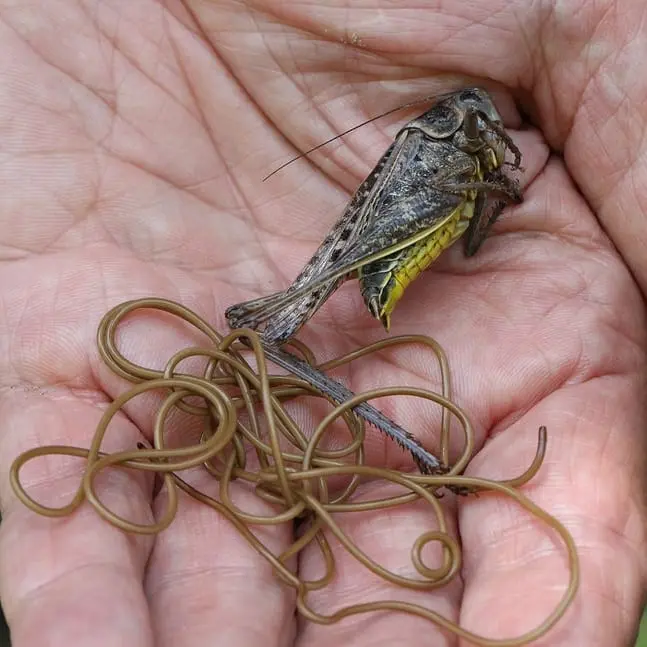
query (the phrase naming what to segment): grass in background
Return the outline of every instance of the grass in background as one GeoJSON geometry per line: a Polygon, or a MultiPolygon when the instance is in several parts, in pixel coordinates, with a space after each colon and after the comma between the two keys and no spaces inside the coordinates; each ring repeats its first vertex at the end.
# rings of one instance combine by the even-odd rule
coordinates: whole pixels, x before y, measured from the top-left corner
{"type": "Polygon", "coordinates": [[[647,608],[643,613],[639,634],[636,644],[636,647],[647,647],[647,608]]]}

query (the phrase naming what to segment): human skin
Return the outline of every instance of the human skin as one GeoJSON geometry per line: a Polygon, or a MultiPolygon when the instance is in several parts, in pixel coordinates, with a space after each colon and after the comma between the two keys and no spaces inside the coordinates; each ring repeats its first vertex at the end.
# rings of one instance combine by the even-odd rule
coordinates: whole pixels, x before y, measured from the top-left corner
{"type": "MultiPolygon", "coordinates": [[[[645,597],[645,330],[647,170],[647,102],[645,9],[642,0],[417,2],[380,0],[156,2],[50,0],[30,3],[0,0],[0,503],[0,593],[15,647],[253,645],[452,645],[460,642],[421,620],[398,614],[362,615],[328,627],[296,621],[293,593],[277,583],[270,568],[217,514],[183,498],[174,524],[158,538],[125,536],[84,506],[69,520],[37,517],[15,499],[8,484],[8,467],[20,452],[42,443],[87,446],[105,404],[127,386],[102,366],[95,347],[96,324],[112,305],[151,294],[181,301],[225,331],[225,307],[287,286],[314,250],[407,115],[373,123],[262,183],[261,178],[289,157],[384,110],[414,98],[466,85],[488,84],[524,157],[525,203],[506,212],[476,257],[466,260],[457,245],[410,287],[393,315],[391,334],[426,333],[445,346],[454,374],[455,398],[474,420],[478,449],[468,473],[497,478],[516,476],[531,461],[538,425],[548,426],[547,462],[524,492],[566,524],[580,549],[582,580],[577,600],[543,645],[631,645],[645,597]],[[534,125],[523,127],[514,103],[523,105],[534,125]]],[[[462,499],[450,510],[465,553],[461,581],[433,593],[408,595],[488,637],[513,637],[539,623],[559,598],[567,579],[564,548],[543,528],[505,498],[462,499]]],[[[356,285],[341,289],[304,329],[302,338],[324,357],[335,356],[386,334],[364,309],[356,285]]],[[[429,512],[417,505],[393,514],[375,513],[339,522],[392,568],[410,573],[410,547],[416,536],[429,529],[429,512]]],[[[355,391],[379,384],[428,384],[428,360],[415,348],[388,359],[369,358],[342,376],[355,391]]],[[[348,604],[405,595],[371,577],[339,550],[337,580],[312,600],[325,613],[348,604]]],[[[158,367],[171,349],[200,340],[151,316],[144,326],[129,326],[121,340],[129,358],[158,367]]],[[[104,495],[135,521],[150,521],[166,504],[148,478],[120,471],[105,482],[104,495]]],[[[30,493],[52,505],[65,505],[77,486],[82,465],[51,461],[26,466],[23,479],[30,493]]],[[[133,402],[109,431],[108,449],[131,448],[151,435],[151,400],[133,402]]],[[[407,400],[382,407],[430,448],[437,438],[429,403],[407,400]]],[[[368,438],[368,463],[412,469],[408,455],[373,431],[368,438]]],[[[291,530],[266,528],[262,537],[277,553],[290,542],[291,530]]],[[[318,567],[317,554],[306,551],[299,560],[300,573],[310,577],[318,567]]],[[[207,476],[191,475],[196,484],[214,492],[207,476]]]]}

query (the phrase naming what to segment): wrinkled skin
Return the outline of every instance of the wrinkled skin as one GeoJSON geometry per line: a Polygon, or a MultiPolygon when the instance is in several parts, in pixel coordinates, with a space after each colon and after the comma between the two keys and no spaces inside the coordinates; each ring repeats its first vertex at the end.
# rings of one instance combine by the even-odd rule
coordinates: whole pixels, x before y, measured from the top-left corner
{"type": "MultiPolygon", "coordinates": [[[[183,499],[176,523],[159,538],[125,536],[85,508],[69,520],[39,518],[16,501],[8,485],[7,468],[18,453],[36,444],[67,443],[86,446],[106,401],[127,386],[100,365],[94,340],[97,323],[108,308],[126,299],[154,295],[180,300],[223,329],[226,306],[288,286],[408,114],[371,124],[261,184],[262,177],[289,157],[389,107],[432,92],[494,79],[495,100],[524,155],[526,202],[505,214],[477,255],[466,261],[457,246],[408,290],[393,316],[393,333],[425,332],[445,345],[453,368],[456,398],[474,419],[479,449],[469,473],[498,478],[514,477],[531,461],[538,425],[549,428],[548,459],[526,493],[566,523],[580,546],[583,588],[563,622],[540,645],[631,645],[642,606],[645,581],[645,327],[647,171],[644,4],[638,0],[438,3],[339,1],[304,3],[273,0],[193,2],[20,2],[0,0],[0,287],[0,454],[1,468],[0,592],[16,646],[84,646],[303,645],[457,645],[433,626],[404,615],[359,616],[328,628],[295,620],[293,593],[276,584],[270,569],[216,514],[183,499]],[[536,126],[521,130],[513,99],[524,105],[536,126]]],[[[451,511],[465,554],[461,581],[431,594],[405,594],[488,636],[509,638],[533,627],[550,611],[566,581],[564,550],[549,532],[504,498],[463,499],[451,511]]],[[[341,289],[305,328],[303,338],[326,357],[385,334],[364,310],[356,284],[341,289]]],[[[383,564],[409,572],[412,539],[429,528],[429,512],[416,507],[340,521],[383,564]]],[[[368,360],[341,375],[356,391],[378,384],[429,384],[430,362],[416,348],[368,360]]],[[[402,596],[339,552],[339,574],[333,586],[312,599],[325,612],[356,602],[402,596]]],[[[121,342],[131,358],[159,366],[169,350],[200,340],[153,317],[125,332],[121,342]]],[[[148,478],[120,472],[104,484],[107,500],[134,519],[147,522],[165,506],[148,478]]],[[[30,493],[52,505],[67,503],[79,480],[81,462],[38,461],[23,471],[30,493]]],[[[150,434],[151,400],[134,402],[110,430],[108,449],[129,447],[150,434]]],[[[437,429],[429,404],[408,399],[402,404],[387,400],[382,407],[432,447],[437,429]]],[[[370,435],[368,461],[407,469],[410,458],[377,434],[370,435]]],[[[277,553],[291,540],[286,528],[262,534],[277,553]]],[[[305,577],[319,571],[315,552],[302,555],[298,566],[305,577]]],[[[213,491],[206,477],[192,476],[195,483],[213,491]]]]}

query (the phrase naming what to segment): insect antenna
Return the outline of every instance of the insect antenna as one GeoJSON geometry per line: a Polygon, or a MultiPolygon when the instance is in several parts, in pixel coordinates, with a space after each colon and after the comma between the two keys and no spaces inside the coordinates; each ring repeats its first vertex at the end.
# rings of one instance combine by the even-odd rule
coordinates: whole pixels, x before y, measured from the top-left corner
{"type": "Polygon", "coordinates": [[[317,150],[368,124],[398,111],[425,103],[431,100],[440,101],[454,93],[453,91],[440,94],[431,95],[403,104],[364,121],[333,137],[296,156],[283,164],[266,176],[261,180],[264,182],[283,169],[294,162],[307,156],[317,150]]]}

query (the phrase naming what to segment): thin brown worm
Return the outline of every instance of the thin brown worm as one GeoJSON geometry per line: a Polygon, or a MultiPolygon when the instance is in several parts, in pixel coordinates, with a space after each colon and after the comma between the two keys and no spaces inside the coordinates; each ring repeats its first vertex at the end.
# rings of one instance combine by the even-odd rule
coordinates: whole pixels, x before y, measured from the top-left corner
{"type": "Polygon", "coordinates": [[[273,566],[279,585],[295,589],[297,610],[309,621],[327,625],[360,613],[387,611],[417,615],[474,644],[489,647],[514,647],[526,645],[544,635],[561,619],[576,594],[579,581],[579,565],[575,543],[565,526],[519,491],[541,468],[547,445],[547,429],[540,427],[535,457],[525,473],[499,482],[462,474],[474,451],[474,434],[468,415],[451,400],[449,366],[444,351],[432,338],[416,335],[389,338],[320,365],[311,350],[298,341],[290,341],[291,348],[310,366],[322,373],[397,345],[421,345],[430,350],[440,369],[440,393],[418,388],[390,387],[353,394],[341,404],[329,400],[332,408],[309,434],[299,427],[285,406],[304,397],[326,399],[325,395],[299,377],[269,374],[265,349],[257,332],[245,329],[222,335],[196,314],[174,302],[151,298],[123,303],[104,315],[97,334],[99,353],[108,367],[132,386],[107,406],[88,448],[57,446],[36,447],[23,453],[11,464],[10,481],[16,496],[35,513],[56,518],[72,514],[86,501],[108,522],[128,533],[157,534],[172,524],[180,501],[180,491],[217,511],[273,566]],[[490,492],[509,497],[562,539],[570,572],[561,600],[541,625],[516,638],[496,639],[478,636],[428,608],[399,600],[383,600],[351,605],[326,614],[313,610],[307,601],[310,592],[327,587],[335,576],[336,556],[328,540],[333,535],[342,549],[378,577],[397,587],[432,591],[447,584],[460,572],[462,561],[460,541],[450,533],[445,510],[438,493],[442,488],[462,492],[490,492]],[[438,454],[449,467],[446,474],[419,474],[365,464],[365,424],[355,412],[359,404],[384,396],[415,396],[442,408],[438,454]],[[418,537],[411,548],[411,562],[418,575],[409,578],[384,568],[355,544],[338,523],[339,516],[389,509],[416,501],[425,502],[433,516],[429,530],[418,537]],[[207,344],[181,350],[169,358],[163,371],[133,364],[118,351],[117,330],[123,319],[145,308],[172,314],[206,335],[207,344]],[[97,488],[97,475],[107,468],[139,469],[159,475],[166,485],[167,507],[155,523],[144,525],[125,519],[103,503],[97,488]],[[67,505],[55,509],[38,503],[25,491],[20,480],[21,467],[31,459],[59,455],[86,458],[85,472],[75,495],[67,505]],[[153,417],[151,448],[140,442],[135,449],[112,453],[101,452],[102,442],[113,419],[127,403],[152,392],[166,393],[153,417]],[[295,524],[294,542],[278,556],[265,546],[251,528],[255,525],[295,524]],[[199,421],[203,430],[198,443],[167,447],[168,421],[175,414],[199,421]],[[247,484],[256,495],[275,506],[275,513],[264,516],[242,510],[231,500],[230,487],[233,480],[247,484]],[[288,564],[308,546],[316,546],[323,560],[324,574],[313,580],[305,580],[288,564]],[[201,465],[219,484],[218,500],[194,488],[179,473],[201,465]],[[402,493],[358,501],[353,498],[359,484],[370,480],[398,486],[402,493]],[[343,420],[349,440],[344,447],[332,450],[325,447],[332,424],[343,420]],[[456,420],[462,432],[462,452],[449,466],[450,421],[456,420]],[[421,552],[431,541],[439,545],[441,556],[439,564],[425,564],[421,552]],[[184,361],[202,357],[205,369],[200,373],[181,372],[184,361]]]}

